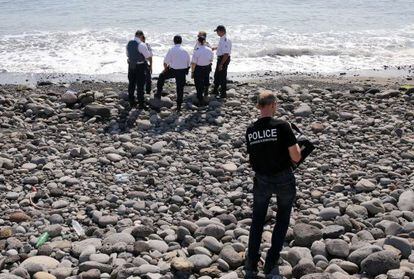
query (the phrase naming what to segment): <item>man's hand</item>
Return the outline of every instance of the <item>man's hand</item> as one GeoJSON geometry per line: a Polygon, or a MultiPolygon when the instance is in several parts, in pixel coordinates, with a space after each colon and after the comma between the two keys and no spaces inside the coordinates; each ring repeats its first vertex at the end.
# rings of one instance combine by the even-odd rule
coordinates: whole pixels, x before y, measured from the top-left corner
{"type": "Polygon", "coordinates": [[[223,69],[223,65],[219,65],[218,67],[218,71],[222,71],[223,69]]]}

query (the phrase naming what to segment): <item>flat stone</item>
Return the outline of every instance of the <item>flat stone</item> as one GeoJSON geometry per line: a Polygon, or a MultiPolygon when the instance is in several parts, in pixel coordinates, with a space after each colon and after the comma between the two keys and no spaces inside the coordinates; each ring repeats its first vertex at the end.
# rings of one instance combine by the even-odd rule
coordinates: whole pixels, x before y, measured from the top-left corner
{"type": "Polygon", "coordinates": [[[155,250],[161,253],[164,253],[168,251],[168,245],[165,241],[159,240],[148,240],[147,243],[150,249],[155,250]]]}
{"type": "Polygon", "coordinates": [[[299,107],[294,110],[294,114],[295,116],[306,117],[310,116],[312,114],[312,110],[310,106],[308,104],[304,103],[301,103],[299,107]]]}
{"type": "Polygon", "coordinates": [[[376,189],[376,185],[369,180],[367,179],[362,179],[358,181],[354,187],[359,192],[370,192],[376,189]]]}
{"type": "Polygon", "coordinates": [[[227,163],[222,165],[223,170],[227,171],[228,172],[233,173],[237,171],[237,167],[236,164],[232,163],[227,163]]]}
{"type": "Polygon", "coordinates": [[[18,223],[27,221],[31,219],[26,213],[19,211],[18,212],[14,212],[9,215],[9,218],[10,222],[14,222],[18,223]]]}
{"type": "Polygon", "coordinates": [[[106,155],[107,159],[111,161],[112,162],[118,162],[122,160],[124,158],[121,155],[113,153],[110,153],[106,155]]]}
{"type": "Polygon", "coordinates": [[[116,234],[112,234],[106,237],[102,242],[103,245],[109,245],[111,246],[116,244],[122,242],[128,245],[130,244],[134,244],[135,243],[135,239],[134,238],[131,234],[125,233],[114,233],[116,234]]]}
{"type": "Polygon", "coordinates": [[[60,262],[55,259],[48,256],[32,256],[34,257],[30,257],[23,261],[20,265],[21,266],[19,267],[26,268],[26,266],[33,264],[39,265],[41,266],[47,270],[56,269],[60,262]]]}
{"type": "Polygon", "coordinates": [[[103,105],[99,104],[90,104],[86,106],[84,110],[85,115],[89,116],[90,117],[99,116],[103,118],[109,118],[111,115],[110,109],[107,107],[103,105]]]}
{"type": "Polygon", "coordinates": [[[194,265],[192,262],[185,258],[179,257],[175,258],[174,258],[171,263],[171,268],[174,270],[184,272],[191,272],[194,266],[194,265]]]}
{"type": "Polygon", "coordinates": [[[329,208],[324,208],[320,211],[318,215],[324,220],[332,220],[336,218],[336,217],[341,215],[339,209],[331,207],[327,207],[329,208]]]}
{"type": "Polygon", "coordinates": [[[38,272],[33,275],[33,279],[56,279],[56,276],[53,275],[46,272],[38,272]]]}

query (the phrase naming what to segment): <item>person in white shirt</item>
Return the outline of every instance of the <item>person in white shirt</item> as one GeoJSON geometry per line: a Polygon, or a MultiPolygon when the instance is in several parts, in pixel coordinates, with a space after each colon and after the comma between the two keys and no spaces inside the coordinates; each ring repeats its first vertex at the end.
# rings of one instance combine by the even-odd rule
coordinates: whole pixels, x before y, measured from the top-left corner
{"type": "MultiPolygon", "coordinates": [[[[199,48],[201,44],[200,43],[198,39],[198,38],[202,37],[207,38],[207,33],[204,31],[199,31],[198,36],[197,34],[197,38],[194,48],[194,52],[199,48]]],[[[208,43],[210,42],[205,41],[204,45],[210,48],[211,48],[210,44],[208,43]]]]}
{"type": "Polygon", "coordinates": [[[145,63],[146,59],[149,59],[152,55],[149,51],[145,43],[142,42],[144,34],[141,30],[137,30],[135,34],[135,38],[134,38],[128,42],[126,49],[128,60],[128,77],[129,83],[128,87],[129,99],[130,106],[133,107],[136,105],[135,98],[135,89],[137,92],[138,103],[140,109],[146,108],[145,103],[144,93],[145,77],[145,71],[147,67],[145,63]]]}
{"type": "Polygon", "coordinates": [[[198,105],[204,105],[203,93],[208,92],[210,72],[211,72],[211,66],[213,59],[214,55],[212,50],[206,44],[206,38],[202,36],[198,37],[199,47],[194,53],[192,59],[192,63],[191,67],[192,69],[192,76],[194,80],[197,93],[198,105]]]}
{"type": "Polygon", "coordinates": [[[213,94],[217,94],[220,87],[220,98],[226,98],[227,84],[227,71],[230,60],[232,45],[231,40],[227,38],[226,33],[226,28],[222,25],[220,25],[214,30],[220,38],[218,47],[212,49],[217,50],[216,55],[217,53],[217,63],[214,76],[214,87],[213,94]]]}
{"type": "Polygon", "coordinates": [[[146,77],[145,82],[145,90],[146,94],[150,94],[151,93],[152,85],[152,79],[151,81],[152,75],[152,58],[153,54],[151,46],[146,42],[146,38],[144,35],[142,43],[145,43],[151,55],[145,62],[147,66],[146,69],[145,73],[146,77]]]}
{"type": "Polygon", "coordinates": [[[177,97],[177,111],[180,111],[183,100],[184,87],[186,82],[186,76],[188,72],[190,65],[190,56],[188,52],[181,46],[182,42],[182,36],[176,35],[173,40],[175,45],[170,49],[165,57],[164,62],[164,70],[159,76],[157,84],[157,92],[154,97],[160,100],[165,80],[172,78],[175,78],[176,83],[177,97]]]}

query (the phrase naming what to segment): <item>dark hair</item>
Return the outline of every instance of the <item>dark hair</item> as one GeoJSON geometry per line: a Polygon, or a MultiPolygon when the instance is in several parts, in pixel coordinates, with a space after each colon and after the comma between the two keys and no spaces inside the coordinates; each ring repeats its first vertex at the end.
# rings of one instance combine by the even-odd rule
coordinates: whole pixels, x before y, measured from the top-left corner
{"type": "Polygon", "coordinates": [[[182,37],[179,35],[175,35],[173,40],[174,42],[174,44],[181,44],[182,42],[182,37]]]}
{"type": "Polygon", "coordinates": [[[200,44],[204,44],[206,40],[206,38],[202,36],[200,36],[198,37],[198,41],[200,44]]]}
{"type": "Polygon", "coordinates": [[[135,34],[136,37],[144,36],[144,35],[143,31],[139,30],[137,30],[135,34]]]}

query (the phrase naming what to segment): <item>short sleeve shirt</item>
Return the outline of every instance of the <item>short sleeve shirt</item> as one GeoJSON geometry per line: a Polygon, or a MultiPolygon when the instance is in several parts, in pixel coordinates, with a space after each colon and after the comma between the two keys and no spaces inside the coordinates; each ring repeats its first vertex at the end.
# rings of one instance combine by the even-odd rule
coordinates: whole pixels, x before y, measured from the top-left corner
{"type": "Polygon", "coordinates": [[[222,56],[225,54],[231,55],[232,44],[231,40],[226,37],[227,36],[222,36],[220,39],[217,49],[217,56],[222,56]]]}

